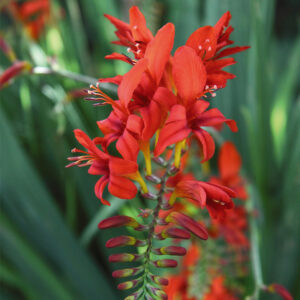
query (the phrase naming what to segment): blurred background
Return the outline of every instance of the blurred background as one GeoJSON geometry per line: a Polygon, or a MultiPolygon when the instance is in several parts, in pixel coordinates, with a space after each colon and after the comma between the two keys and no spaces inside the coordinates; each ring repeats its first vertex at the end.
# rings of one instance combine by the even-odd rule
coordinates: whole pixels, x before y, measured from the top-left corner
{"type": "MultiPolygon", "coordinates": [[[[95,196],[93,188],[97,178],[87,175],[86,170],[74,168],[65,169],[70,151],[76,145],[72,129],[81,128],[91,136],[96,136],[98,131],[95,121],[105,117],[109,111],[93,107],[80,96],[80,89],[86,88],[93,78],[108,77],[127,72],[127,64],[103,58],[114,51],[125,51],[110,43],[115,39],[113,26],[103,16],[104,12],[128,22],[128,9],[134,4],[138,5],[146,17],[148,26],[154,32],[165,22],[173,22],[176,27],[175,47],[182,45],[193,31],[202,25],[214,25],[224,12],[230,10],[235,30],[231,38],[239,45],[250,45],[252,49],[236,55],[237,64],[228,69],[238,76],[223,90],[219,92],[214,102],[227,117],[237,120],[239,128],[238,134],[224,133],[225,137],[235,142],[243,158],[243,172],[253,187],[253,200],[258,211],[260,251],[264,281],[268,283],[275,282],[285,285],[296,299],[300,299],[300,120],[300,35],[300,2],[296,0],[277,1],[273,0],[146,0],[142,1],[116,0],[105,1],[95,0],[38,0],[45,4],[40,12],[25,19],[18,11],[18,5],[27,1],[0,0],[0,34],[16,53],[17,59],[30,61],[34,66],[48,67],[55,65],[60,70],[66,70],[85,75],[80,82],[56,74],[44,75],[22,75],[0,91],[0,130],[1,134],[0,161],[0,187],[1,209],[0,215],[1,281],[0,299],[120,299],[121,295],[115,289],[116,284],[111,277],[112,266],[108,264],[105,242],[112,234],[97,231],[98,220],[131,208],[131,203],[113,198],[111,207],[103,207],[95,196]],[[29,21],[38,20],[38,31],[29,21]]],[[[0,74],[12,64],[0,50],[0,74]]],[[[269,299],[267,295],[262,295],[261,299],[269,299]]]]}

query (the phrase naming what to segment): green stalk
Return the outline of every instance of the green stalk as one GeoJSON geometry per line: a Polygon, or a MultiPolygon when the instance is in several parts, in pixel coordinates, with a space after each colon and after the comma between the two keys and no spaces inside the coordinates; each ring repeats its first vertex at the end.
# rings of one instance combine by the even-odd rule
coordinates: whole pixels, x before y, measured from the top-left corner
{"type": "Polygon", "coordinates": [[[254,187],[250,186],[250,192],[251,197],[248,201],[248,209],[250,217],[250,238],[251,248],[250,252],[252,271],[253,271],[254,283],[255,285],[253,294],[247,297],[246,296],[246,300],[258,300],[259,298],[260,292],[261,290],[264,286],[262,273],[261,260],[259,250],[259,232],[257,227],[257,223],[254,216],[253,217],[254,201],[255,197],[254,196],[254,187]]]}

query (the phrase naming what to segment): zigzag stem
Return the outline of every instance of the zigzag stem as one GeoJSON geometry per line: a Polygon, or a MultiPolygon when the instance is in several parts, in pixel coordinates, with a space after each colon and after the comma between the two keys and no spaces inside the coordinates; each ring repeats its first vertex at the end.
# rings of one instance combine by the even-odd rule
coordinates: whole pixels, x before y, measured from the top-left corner
{"type": "Polygon", "coordinates": [[[146,289],[147,277],[149,270],[151,252],[153,245],[153,241],[155,228],[158,223],[159,216],[159,212],[161,208],[163,200],[165,188],[166,188],[166,182],[169,176],[170,166],[172,165],[173,159],[171,158],[168,164],[167,164],[165,173],[161,178],[161,184],[160,189],[158,195],[157,202],[158,202],[153,212],[153,217],[152,221],[149,226],[149,232],[147,240],[147,249],[144,256],[145,260],[143,265],[144,269],[143,280],[143,284],[142,288],[143,290],[143,294],[145,294],[146,289]]]}

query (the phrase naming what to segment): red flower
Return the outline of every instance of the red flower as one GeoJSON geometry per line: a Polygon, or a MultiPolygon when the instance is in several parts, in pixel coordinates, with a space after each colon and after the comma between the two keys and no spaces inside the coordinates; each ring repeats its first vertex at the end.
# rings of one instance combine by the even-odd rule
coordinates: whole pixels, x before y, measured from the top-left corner
{"type": "Polygon", "coordinates": [[[243,178],[239,175],[242,163],[241,158],[236,148],[233,143],[226,141],[222,146],[219,153],[218,160],[218,166],[220,174],[220,177],[212,177],[210,180],[211,183],[224,185],[232,189],[236,192],[236,197],[245,201],[248,197],[245,185],[243,178]]]}
{"type": "Polygon", "coordinates": [[[264,288],[268,291],[272,293],[276,293],[281,296],[282,299],[287,300],[293,300],[293,298],[292,296],[287,289],[283,286],[279,284],[275,283],[274,283],[264,288]]]}
{"type": "Polygon", "coordinates": [[[247,217],[245,208],[241,206],[237,206],[225,212],[224,218],[218,219],[213,219],[213,223],[216,227],[215,229],[224,237],[227,243],[235,247],[249,247],[249,242],[245,234],[245,232],[248,226],[247,221],[247,217]]]}
{"type": "Polygon", "coordinates": [[[75,131],[75,136],[79,143],[87,149],[87,151],[83,151],[75,148],[71,152],[83,153],[83,156],[71,157],[68,159],[73,162],[66,167],[68,167],[76,165],[81,167],[84,166],[90,166],[88,172],[89,174],[102,176],[97,182],[95,186],[95,193],[104,205],[110,205],[110,203],[103,198],[103,193],[104,189],[108,184],[108,189],[111,194],[122,199],[130,199],[134,198],[137,192],[137,188],[129,178],[136,180],[140,182],[140,175],[138,171],[138,167],[135,162],[115,157],[101,151],[96,145],[82,130],[76,129],[75,131]]]}
{"type": "Polygon", "coordinates": [[[37,40],[40,36],[44,28],[49,17],[50,11],[50,0],[30,0],[20,4],[15,2],[11,3],[14,10],[17,18],[23,23],[29,34],[33,39],[37,40]]]}
{"type": "Polygon", "coordinates": [[[215,278],[214,278],[210,288],[210,291],[204,296],[204,300],[221,300],[219,299],[226,300],[238,300],[224,285],[224,278],[223,276],[219,276],[215,278]]]}
{"type": "Polygon", "coordinates": [[[194,51],[188,47],[184,46],[178,49],[174,56],[174,61],[173,76],[177,90],[177,104],[172,106],[169,116],[165,124],[160,133],[157,145],[154,152],[155,156],[160,155],[169,145],[183,141],[193,132],[203,147],[203,162],[208,160],[213,156],[215,149],[215,145],[213,140],[209,133],[202,128],[204,126],[217,126],[226,123],[232,131],[237,131],[237,127],[234,120],[226,119],[220,111],[215,108],[207,110],[209,103],[202,100],[196,100],[203,95],[206,78],[206,70],[194,51]],[[187,80],[190,76],[194,80],[187,80]]]}
{"type": "Polygon", "coordinates": [[[167,187],[174,187],[174,191],[169,200],[171,204],[175,201],[177,197],[186,198],[191,200],[202,208],[206,207],[211,215],[211,216],[215,218],[220,217],[224,217],[224,211],[235,207],[231,197],[235,197],[235,193],[230,189],[221,185],[217,185],[195,180],[181,179],[181,175],[176,175],[175,177],[171,177],[167,182],[167,187]]]}
{"type": "Polygon", "coordinates": [[[195,267],[197,262],[200,257],[200,252],[199,247],[195,244],[191,244],[188,249],[186,255],[183,259],[182,269],[178,275],[172,275],[168,277],[169,285],[163,290],[168,294],[169,300],[178,300],[176,299],[185,300],[196,300],[196,297],[190,297],[188,291],[189,284],[188,283],[189,277],[193,274],[191,269],[195,267]]]}
{"type": "MultiPolygon", "coordinates": [[[[116,27],[117,31],[115,33],[119,40],[112,43],[123,46],[128,47],[128,52],[132,52],[137,60],[144,57],[145,51],[148,44],[153,38],[151,31],[147,27],[145,18],[137,6],[132,6],[129,11],[130,25],[112,16],[105,14],[105,17],[116,27]]],[[[127,56],[116,53],[106,56],[107,59],[119,59],[130,63],[127,56]]]]}
{"type": "Polygon", "coordinates": [[[223,58],[225,57],[245,50],[249,48],[248,46],[239,47],[239,46],[223,49],[223,48],[234,43],[229,38],[233,30],[233,26],[229,26],[229,22],[231,18],[230,12],[228,10],[220,19],[215,26],[205,26],[198,29],[188,38],[186,45],[194,49],[203,62],[207,72],[207,78],[206,85],[213,89],[223,88],[226,86],[227,80],[235,78],[235,75],[223,70],[223,68],[236,63],[236,61],[232,58],[223,58]]]}
{"type": "Polygon", "coordinates": [[[26,61],[15,61],[12,66],[11,66],[3,72],[0,76],[0,89],[2,89],[5,84],[9,83],[10,80],[19,75],[25,71],[27,71],[31,70],[32,66],[26,61]]]}

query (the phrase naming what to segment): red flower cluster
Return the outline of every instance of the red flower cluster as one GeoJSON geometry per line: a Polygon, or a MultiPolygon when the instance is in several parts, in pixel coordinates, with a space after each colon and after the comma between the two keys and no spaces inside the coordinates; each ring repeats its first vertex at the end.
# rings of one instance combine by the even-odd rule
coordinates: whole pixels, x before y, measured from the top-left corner
{"type": "Polygon", "coordinates": [[[50,0],[30,0],[20,4],[14,0],[11,2],[10,7],[15,17],[23,23],[31,38],[37,40],[40,36],[43,31],[50,14],[50,0]]]}
{"type": "MultiPolygon", "coordinates": [[[[194,136],[198,139],[202,147],[204,162],[214,155],[215,145],[213,139],[205,129],[210,126],[220,126],[225,123],[229,126],[232,131],[237,131],[236,121],[225,118],[217,108],[209,108],[210,103],[204,99],[217,89],[225,86],[227,79],[233,78],[232,74],[225,72],[223,68],[235,62],[232,58],[222,58],[248,48],[244,47],[223,48],[233,43],[229,38],[232,28],[229,24],[230,12],[225,13],[214,27],[208,26],[199,29],[189,37],[186,44],[176,50],[174,56],[171,55],[175,32],[174,26],[171,22],[163,26],[154,37],[148,28],[144,17],[137,7],[131,7],[130,12],[130,24],[125,23],[111,16],[105,15],[116,28],[116,34],[119,40],[113,43],[127,47],[128,52],[134,54],[131,58],[123,54],[113,53],[105,58],[110,59],[118,59],[133,65],[130,71],[124,75],[98,80],[102,82],[108,82],[118,85],[118,99],[113,99],[107,95],[98,86],[91,86],[89,100],[97,101],[96,105],[111,105],[112,111],[108,118],[98,122],[98,126],[104,137],[99,137],[88,143],[83,144],[92,158],[88,157],[88,164],[92,164],[89,173],[103,176],[97,184],[96,194],[101,200],[104,186],[108,182],[110,192],[114,195],[121,198],[132,198],[136,193],[136,188],[129,184],[129,179],[138,179],[146,193],[147,189],[140,176],[137,176],[137,157],[140,152],[144,154],[147,176],[152,175],[151,160],[151,151],[156,157],[162,154],[167,147],[175,144],[175,152],[174,165],[178,168],[180,164],[182,149],[186,146],[189,139],[194,136]],[[135,168],[128,167],[126,175],[122,170],[111,177],[111,171],[98,167],[100,161],[105,160],[105,165],[113,165],[112,161],[117,161],[108,152],[108,146],[116,141],[116,147],[122,158],[116,159],[121,166],[135,166],[135,168]],[[126,178],[126,181],[114,185],[116,175],[120,178],[126,178]],[[151,139],[156,135],[154,147],[151,146],[151,139]],[[101,146],[102,150],[96,150],[97,146],[101,146]],[[107,158],[99,158],[100,151],[102,156],[107,158]]],[[[235,194],[230,190],[218,185],[210,184],[194,180],[177,183],[174,187],[176,196],[185,197],[192,197],[183,191],[188,191],[202,194],[197,199],[202,207],[206,204],[212,215],[217,215],[219,211],[233,206],[231,198],[235,194]]],[[[70,158],[76,162],[70,165],[77,165],[83,158],[70,158]]]]}

